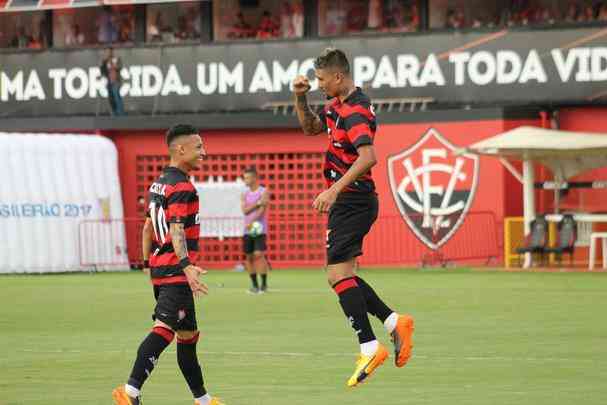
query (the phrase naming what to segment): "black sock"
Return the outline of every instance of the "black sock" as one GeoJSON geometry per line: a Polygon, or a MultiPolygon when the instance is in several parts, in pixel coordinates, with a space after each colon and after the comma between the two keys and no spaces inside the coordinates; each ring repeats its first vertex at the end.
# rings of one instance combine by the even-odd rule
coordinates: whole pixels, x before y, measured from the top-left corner
{"type": "Polygon", "coordinates": [[[376,339],[371,326],[367,313],[366,303],[362,290],[358,286],[355,278],[348,278],[340,281],[333,286],[334,291],[338,294],[340,303],[345,314],[348,318],[353,328],[358,335],[359,343],[364,343],[372,341],[376,339]]]}
{"type": "Polygon", "coordinates": [[[157,362],[160,355],[171,342],[174,336],[174,332],[168,329],[161,327],[154,327],[152,331],[143,341],[140,345],[137,353],[137,357],[129,379],[128,384],[138,389],[140,389],[153,370],[157,362]]]}
{"type": "Polygon", "coordinates": [[[180,369],[194,397],[197,398],[204,396],[207,392],[204,386],[204,382],[201,368],[198,361],[196,350],[196,346],[199,336],[198,332],[196,336],[188,340],[182,340],[178,338],[177,343],[177,358],[180,369]]]}
{"type": "Polygon", "coordinates": [[[387,306],[375,292],[372,287],[368,284],[360,277],[355,277],[358,285],[362,292],[366,302],[368,312],[375,316],[383,323],[394,311],[387,306]]]}
{"type": "Polygon", "coordinates": [[[252,273],[254,274],[250,274],[250,276],[252,283],[253,288],[259,288],[258,284],[257,275],[256,273],[252,273]]]}
{"type": "Polygon", "coordinates": [[[261,274],[262,286],[262,288],[266,288],[267,286],[267,274],[261,274]]]}

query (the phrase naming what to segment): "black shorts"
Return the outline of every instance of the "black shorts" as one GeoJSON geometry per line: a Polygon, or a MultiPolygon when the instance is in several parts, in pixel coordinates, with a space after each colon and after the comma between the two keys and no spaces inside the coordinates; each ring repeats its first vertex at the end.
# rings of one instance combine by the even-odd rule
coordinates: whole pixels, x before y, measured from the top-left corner
{"type": "Polygon", "coordinates": [[[376,193],[366,193],[346,192],[340,194],[329,212],[327,231],[327,265],[342,263],[347,261],[362,254],[363,239],[377,218],[378,214],[378,199],[376,193]]]}
{"type": "Polygon", "coordinates": [[[258,251],[260,252],[264,252],[267,250],[266,241],[266,235],[262,234],[254,237],[246,234],[243,238],[243,249],[245,254],[251,254],[258,251]]]}
{"type": "Polygon", "coordinates": [[[158,320],[163,322],[169,326],[175,331],[183,330],[186,331],[197,331],[197,325],[194,300],[193,294],[188,284],[170,284],[154,286],[154,295],[156,299],[156,305],[153,316],[153,320],[158,320]]]}

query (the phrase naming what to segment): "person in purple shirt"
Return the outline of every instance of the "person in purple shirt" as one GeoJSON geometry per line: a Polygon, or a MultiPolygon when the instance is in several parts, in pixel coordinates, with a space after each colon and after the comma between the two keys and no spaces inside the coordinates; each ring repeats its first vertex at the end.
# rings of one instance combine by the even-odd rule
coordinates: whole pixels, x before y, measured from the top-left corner
{"type": "Polygon", "coordinates": [[[259,184],[257,170],[253,167],[244,170],[243,178],[247,189],[242,195],[241,202],[241,206],[245,219],[245,225],[243,241],[243,247],[246,257],[245,266],[251,278],[252,286],[248,291],[254,294],[267,292],[267,275],[269,266],[265,256],[265,252],[267,248],[266,243],[267,221],[266,214],[270,196],[268,190],[259,184]],[[261,275],[261,287],[258,282],[257,273],[261,275]]]}

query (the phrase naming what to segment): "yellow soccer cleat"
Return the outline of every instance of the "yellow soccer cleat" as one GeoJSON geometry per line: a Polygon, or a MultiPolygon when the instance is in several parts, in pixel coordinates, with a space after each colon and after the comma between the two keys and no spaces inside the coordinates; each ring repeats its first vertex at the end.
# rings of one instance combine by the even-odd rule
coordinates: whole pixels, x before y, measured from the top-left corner
{"type": "Polygon", "coordinates": [[[404,366],[411,356],[413,345],[412,337],[414,329],[414,319],[409,315],[399,315],[398,318],[397,324],[394,330],[391,334],[391,339],[394,345],[395,357],[395,365],[400,368],[404,366]]]}
{"type": "Polygon", "coordinates": [[[115,405],[140,405],[139,398],[133,398],[127,395],[126,390],[125,392],[124,386],[120,386],[113,390],[112,395],[115,405]]]}
{"type": "Polygon", "coordinates": [[[388,352],[382,344],[379,344],[378,348],[375,354],[371,356],[365,356],[360,354],[356,364],[356,368],[353,374],[347,382],[348,387],[355,387],[366,380],[379,366],[381,366],[388,357],[388,352]]]}
{"type": "MultiPolygon", "coordinates": [[[[209,403],[208,405],[226,405],[218,398],[213,397],[209,403]]],[[[194,405],[199,405],[201,404],[197,401],[196,400],[194,405]]]]}

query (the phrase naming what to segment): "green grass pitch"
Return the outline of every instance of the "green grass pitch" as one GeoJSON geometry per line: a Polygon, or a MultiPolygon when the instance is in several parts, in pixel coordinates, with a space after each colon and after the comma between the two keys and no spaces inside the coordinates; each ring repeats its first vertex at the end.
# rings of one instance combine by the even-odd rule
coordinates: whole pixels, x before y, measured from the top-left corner
{"type": "MultiPolygon", "coordinates": [[[[396,369],[391,362],[381,367],[368,383],[357,389],[346,389],[345,382],[353,369],[357,343],[321,270],[273,271],[270,280],[271,293],[261,296],[246,295],[247,277],[243,273],[212,272],[203,278],[211,286],[211,294],[198,302],[198,317],[202,335],[198,349],[208,389],[231,405],[390,405],[413,404],[436,405],[507,405],[603,404],[607,403],[607,274],[482,272],[463,269],[410,271],[393,269],[362,270],[361,274],[397,310],[410,312],[416,317],[415,352],[405,369],[396,369]]],[[[0,405],[26,404],[30,405],[111,404],[111,389],[127,379],[139,341],[149,332],[153,302],[151,287],[142,273],[0,277],[0,405]]],[[[176,364],[175,348],[167,349],[144,389],[144,405],[193,405],[190,394],[176,364]]],[[[372,321],[377,335],[384,344],[391,343],[377,320],[372,321]]]]}

